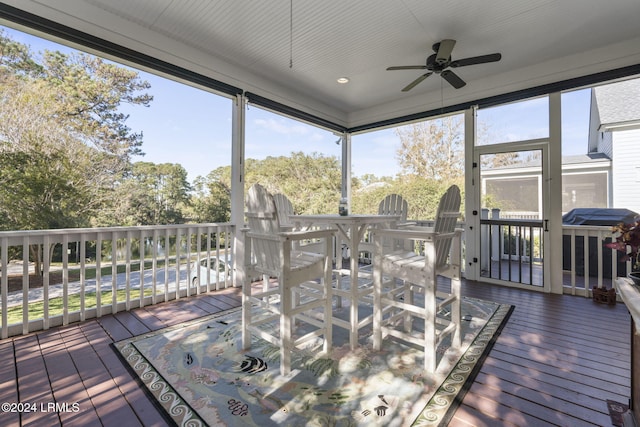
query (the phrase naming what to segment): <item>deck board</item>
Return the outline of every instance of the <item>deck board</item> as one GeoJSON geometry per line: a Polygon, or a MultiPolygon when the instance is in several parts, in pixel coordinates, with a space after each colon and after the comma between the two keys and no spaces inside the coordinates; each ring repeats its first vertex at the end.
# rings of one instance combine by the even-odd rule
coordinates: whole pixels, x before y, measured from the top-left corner
{"type": "MultiPolygon", "coordinates": [[[[515,305],[514,311],[461,404],[450,421],[450,426],[515,426],[532,425],[611,426],[606,404],[607,398],[626,404],[630,394],[630,317],[623,304],[611,306],[597,304],[585,297],[552,295],[473,282],[463,282],[463,295],[515,305]]],[[[0,426],[45,425],[164,426],[166,422],[162,413],[123,364],[111,344],[119,340],[240,306],[240,290],[232,288],[136,309],[30,335],[0,341],[0,358],[15,361],[0,366],[0,396],[9,401],[17,399],[41,402],[80,402],[83,413],[58,413],[10,414],[0,414],[0,426]]]]}

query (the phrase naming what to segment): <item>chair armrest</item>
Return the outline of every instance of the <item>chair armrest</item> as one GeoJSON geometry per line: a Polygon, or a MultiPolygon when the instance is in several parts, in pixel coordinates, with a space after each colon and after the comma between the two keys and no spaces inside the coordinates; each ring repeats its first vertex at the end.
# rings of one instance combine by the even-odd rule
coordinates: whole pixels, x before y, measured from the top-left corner
{"type": "Polygon", "coordinates": [[[298,231],[284,232],[272,233],[274,234],[257,233],[249,231],[246,234],[247,237],[274,241],[298,240],[328,238],[332,237],[338,231],[334,229],[320,229],[322,230],[298,231]]]}
{"type": "Polygon", "coordinates": [[[402,229],[414,226],[416,226],[417,222],[413,221],[411,221],[407,222],[397,223],[396,226],[397,228],[402,229]]]}
{"type": "Polygon", "coordinates": [[[324,229],[312,230],[306,230],[283,232],[277,234],[287,239],[294,240],[314,239],[331,238],[337,233],[337,229],[329,228],[324,229]]]}
{"type": "Polygon", "coordinates": [[[432,227],[422,227],[416,226],[402,229],[373,229],[372,232],[374,238],[378,236],[385,237],[389,237],[397,239],[426,240],[430,240],[454,237],[462,233],[463,229],[457,229],[453,232],[449,233],[436,233],[432,227]]]}

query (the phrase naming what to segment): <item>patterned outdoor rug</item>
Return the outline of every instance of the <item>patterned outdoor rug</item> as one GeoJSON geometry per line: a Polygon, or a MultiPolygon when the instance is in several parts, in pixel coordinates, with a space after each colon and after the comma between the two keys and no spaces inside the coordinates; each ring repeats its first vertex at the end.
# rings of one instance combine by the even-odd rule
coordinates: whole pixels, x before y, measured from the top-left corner
{"type": "Polygon", "coordinates": [[[182,426],[272,426],[363,426],[446,425],[471,383],[514,307],[465,297],[463,301],[463,347],[458,353],[450,349],[439,352],[440,364],[436,373],[423,373],[421,351],[386,340],[381,351],[374,353],[366,329],[361,336],[361,347],[350,352],[344,328],[334,328],[334,346],[331,357],[318,357],[315,352],[298,351],[293,356],[292,373],[285,378],[279,374],[279,349],[260,339],[254,339],[251,351],[241,351],[241,310],[236,309],[116,343],[115,347],[173,422],[182,426]]]}

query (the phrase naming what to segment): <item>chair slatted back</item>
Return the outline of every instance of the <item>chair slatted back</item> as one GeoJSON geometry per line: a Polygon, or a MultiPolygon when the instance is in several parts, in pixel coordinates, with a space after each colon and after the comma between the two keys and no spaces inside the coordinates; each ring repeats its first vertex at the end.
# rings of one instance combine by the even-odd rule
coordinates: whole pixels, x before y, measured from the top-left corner
{"type": "Polygon", "coordinates": [[[293,224],[291,221],[289,216],[294,214],[294,208],[292,203],[289,198],[285,195],[280,193],[275,193],[273,197],[276,207],[281,228],[282,227],[293,228],[293,224]]]}
{"type": "Polygon", "coordinates": [[[281,268],[281,243],[273,237],[281,231],[277,210],[273,197],[266,189],[259,184],[253,184],[247,193],[246,200],[246,212],[247,224],[250,230],[250,234],[257,237],[251,237],[252,257],[257,271],[268,274],[278,274],[281,268]]]}
{"type": "Polygon", "coordinates": [[[397,194],[390,194],[385,197],[379,204],[378,214],[383,215],[400,215],[399,222],[405,222],[407,218],[408,205],[407,201],[403,199],[403,197],[397,194]]]}
{"type": "MultiPolygon", "coordinates": [[[[440,200],[437,211],[434,227],[435,233],[452,233],[456,227],[457,221],[460,216],[461,197],[459,188],[455,185],[451,185],[443,195],[440,200]]],[[[446,265],[451,246],[452,238],[437,240],[435,244],[436,258],[436,267],[446,265]]]]}

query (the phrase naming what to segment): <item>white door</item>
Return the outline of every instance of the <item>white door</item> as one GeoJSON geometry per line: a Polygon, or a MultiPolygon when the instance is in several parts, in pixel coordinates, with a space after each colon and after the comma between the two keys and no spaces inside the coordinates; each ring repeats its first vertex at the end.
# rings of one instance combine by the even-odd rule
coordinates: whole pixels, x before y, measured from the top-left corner
{"type": "Polygon", "coordinates": [[[474,257],[477,279],[482,281],[546,291],[550,288],[548,268],[545,264],[545,255],[549,252],[544,240],[548,234],[548,193],[546,177],[548,173],[548,140],[534,140],[528,141],[475,147],[474,154],[474,191],[477,191],[480,210],[474,211],[478,245],[476,249],[478,256],[474,257]]]}

